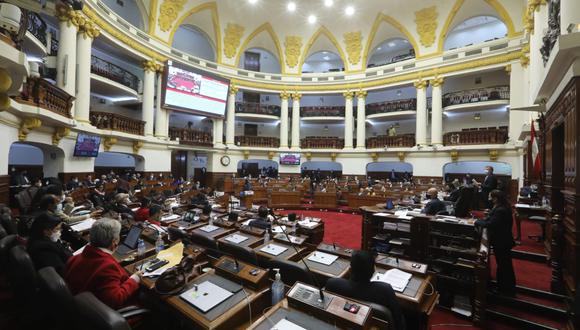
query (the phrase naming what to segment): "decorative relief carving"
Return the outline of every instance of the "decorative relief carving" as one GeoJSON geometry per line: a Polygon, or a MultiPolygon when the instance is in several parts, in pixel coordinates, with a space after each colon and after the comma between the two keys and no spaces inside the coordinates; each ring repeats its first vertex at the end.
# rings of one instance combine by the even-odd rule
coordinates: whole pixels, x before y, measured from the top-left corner
{"type": "Polygon", "coordinates": [[[344,92],[343,95],[346,100],[352,100],[354,96],[354,92],[350,91],[346,91],[348,92],[344,92]]]}
{"type": "Polygon", "coordinates": [[[450,154],[452,162],[457,162],[459,157],[459,154],[457,150],[454,150],[450,151],[450,154]]]}
{"type": "Polygon", "coordinates": [[[239,89],[234,84],[230,84],[229,94],[235,96],[238,92],[239,89]]]}
{"type": "Polygon", "coordinates": [[[295,92],[291,94],[292,99],[295,101],[300,101],[300,100],[302,96],[303,95],[297,92],[295,92]]]}
{"type": "Polygon", "coordinates": [[[61,139],[69,135],[70,133],[70,129],[67,127],[57,127],[55,131],[52,136],[52,144],[56,146],[58,145],[61,139]]]}
{"type": "Polygon", "coordinates": [[[436,32],[438,24],[437,20],[438,14],[436,6],[425,8],[415,12],[415,20],[417,27],[417,31],[420,37],[420,41],[422,45],[426,47],[430,47],[434,43],[436,36],[436,32]]]}
{"type": "Polygon", "coordinates": [[[335,162],[333,161],[335,161],[337,157],[337,153],[334,153],[334,152],[330,154],[331,161],[335,162]]]}
{"type": "Polygon", "coordinates": [[[225,29],[224,44],[224,55],[228,58],[232,58],[236,55],[238,47],[240,46],[240,41],[243,34],[245,28],[237,24],[233,23],[228,23],[225,29]]]}
{"type": "Polygon", "coordinates": [[[497,161],[499,157],[499,153],[498,150],[489,150],[489,157],[490,161],[497,161]]]}
{"type": "Polygon", "coordinates": [[[2,68],[0,68],[0,111],[7,110],[10,106],[10,99],[6,92],[11,88],[13,81],[9,73],[6,69],[2,68]]]}
{"type": "Polygon", "coordinates": [[[144,143],[143,141],[138,140],[133,142],[133,151],[136,155],[142,147],[143,147],[144,143]]]}
{"type": "Polygon", "coordinates": [[[164,0],[160,7],[159,12],[158,24],[162,32],[166,32],[170,30],[176,21],[178,17],[179,12],[181,12],[187,0],[164,0]]]}
{"type": "Polygon", "coordinates": [[[94,39],[100,35],[100,31],[97,27],[93,22],[87,20],[83,25],[79,26],[79,31],[85,39],[88,37],[92,39],[94,39]]]}
{"type": "Polygon", "coordinates": [[[355,32],[349,32],[344,34],[344,39],[348,56],[349,62],[351,65],[355,65],[359,63],[361,58],[362,44],[362,35],[360,31],[355,32]]]}
{"type": "Polygon", "coordinates": [[[371,155],[373,162],[377,162],[379,158],[379,154],[375,152],[371,153],[371,155]]]}
{"type": "Polygon", "coordinates": [[[19,141],[25,141],[27,137],[27,136],[32,130],[37,128],[41,126],[42,124],[41,120],[37,118],[27,117],[22,121],[21,126],[19,130],[19,141]]]}
{"type": "Polygon", "coordinates": [[[398,152],[397,156],[398,156],[400,162],[404,162],[405,158],[405,156],[406,156],[404,152],[398,152]]]}
{"type": "Polygon", "coordinates": [[[285,44],[285,53],[286,63],[290,68],[294,68],[298,64],[300,56],[302,45],[302,38],[298,36],[286,36],[284,46],[285,44]]]}
{"type": "Polygon", "coordinates": [[[71,24],[77,27],[84,25],[86,21],[85,17],[81,13],[80,11],[76,11],[72,9],[69,5],[59,4],[56,7],[56,12],[55,16],[57,17],[59,21],[63,22],[67,22],[67,26],[71,26],[71,24]]]}
{"type": "Polygon", "coordinates": [[[282,91],[280,94],[280,99],[283,100],[288,100],[290,96],[290,95],[291,94],[286,91],[282,91]]]}
{"type": "Polygon", "coordinates": [[[426,80],[419,80],[414,82],[414,85],[416,89],[425,89],[428,85],[428,81],[426,80]]]}
{"type": "Polygon", "coordinates": [[[104,138],[103,143],[104,149],[105,151],[109,151],[113,145],[115,145],[118,141],[116,137],[109,136],[104,138]]]}
{"type": "Polygon", "coordinates": [[[146,73],[147,72],[160,72],[162,69],[162,65],[153,60],[143,61],[142,65],[146,73]]]}
{"type": "Polygon", "coordinates": [[[355,93],[356,97],[360,99],[363,98],[364,100],[368,94],[368,92],[363,90],[360,90],[355,93]]]}
{"type": "Polygon", "coordinates": [[[444,82],[444,78],[442,77],[436,77],[430,81],[431,86],[434,87],[438,87],[442,86],[444,82]]]}

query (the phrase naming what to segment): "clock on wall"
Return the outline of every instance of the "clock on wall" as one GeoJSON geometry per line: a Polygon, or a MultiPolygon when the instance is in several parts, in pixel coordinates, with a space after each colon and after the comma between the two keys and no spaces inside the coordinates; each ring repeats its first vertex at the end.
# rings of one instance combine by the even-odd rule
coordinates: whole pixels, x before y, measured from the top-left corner
{"type": "Polygon", "coordinates": [[[225,155],[221,157],[220,161],[223,166],[228,166],[230,163],[230,157],[226,155],[225,155]]]}

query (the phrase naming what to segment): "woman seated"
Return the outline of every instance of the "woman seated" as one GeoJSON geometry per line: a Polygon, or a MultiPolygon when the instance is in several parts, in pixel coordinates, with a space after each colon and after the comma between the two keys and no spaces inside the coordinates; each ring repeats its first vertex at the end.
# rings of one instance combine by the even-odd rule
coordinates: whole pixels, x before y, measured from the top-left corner
{"type": "Polygon", "coordinates": [[[52,266],[59,274],[63,274],[66,263],[72,255],[71,250],[64,244],[60,241],[62,225],[61,219],[48,213],[42,213],[34,219],[31,226],[29,234],[27,249],[36,269],[52,266]]]}

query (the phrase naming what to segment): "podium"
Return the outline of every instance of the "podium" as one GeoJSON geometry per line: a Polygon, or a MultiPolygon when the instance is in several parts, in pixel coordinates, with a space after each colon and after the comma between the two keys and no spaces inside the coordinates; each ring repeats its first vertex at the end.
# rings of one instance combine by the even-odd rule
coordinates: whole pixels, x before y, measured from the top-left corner
{"type": "Polygon", "coordinates": [[[254,192],[252,191],[243,191],[241,192],[240,193],[240,206],[244,207],[247,209],[252,209],[254,198],[254,192]]]}

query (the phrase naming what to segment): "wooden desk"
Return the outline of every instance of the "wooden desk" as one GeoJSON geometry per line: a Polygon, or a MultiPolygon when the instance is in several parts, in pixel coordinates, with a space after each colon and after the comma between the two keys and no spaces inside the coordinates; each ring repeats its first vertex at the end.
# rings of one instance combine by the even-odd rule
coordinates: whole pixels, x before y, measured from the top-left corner
{"type": "Polygon", "coordinates": [[[350,270],[350,260],[345,258],[339,257],[334,262],[327,266],[321,263],[315,262],[308,259],[309,257],[314,255],[317,253],[327,253],[325,252],[318,251],[313,251],[302,259],[308,266],[310,270],[314,273],[314,275],[321,279],[320,285],[325,285],[326,281],[330,278],[346,278],[350,270]]]}
{"type": "MultiPolygon", "coordinates": [[[[515,204],[516,215],[515,219],[516,223],[517,234],[515,240],[520,242],[521,238],[521,219],[528,219],[533,216],[546,217],[551,210],[550,208],[541,206],[537,206],[525,204],[515,204]]],[[[546,223],[544,222],[540,224],[542,228],[542,235],[541,240],[544,240],[546,223]]],[[[552,243],[548,242],[548,245],[552,243]]]]}
{"type": "Polygon", "coordinates": [[[360,207],[367,206],[373,206],[379,203],[381,203],[385,204],[386,202],[386,197],[382,196],[360,196],[357,194],[353,193],[348,195],[348,206],[353,209],[359,209],[360,207]]]}
{"type": "Polygon", "coordinates": [[[268,203],[268,208],[295,208],[301,205],[301,192],[291,192],[273,191],[269,194],[268,203]]]}
{"type": "Polygon", "coordinates": [[[335,325],[326,322],[325,320],[317,318],[305,312],[303,312],[296,308],[290,307],[287,300],[284,299],[272,307],[269,311],[254,322],[251,326],[247,327],[247,330],[270,330],[276,324],[283,319],[287,318],[292,320],[292,322],[306,329],[329,330],[334,330],[336,329],[335,325]]]}
{"type": "Polygon", "coordinates": [[[314,206],[321,208],[336,208],[337,206],[337,197],[336,192],[314,192],[314,206]]]}
{"type": "Polygon", "coordinates": [[[226,244],[230,244],[237,245],[245,247],[254,248],[259,245],[263,243],[263,237],[256,236],[243,232],[237,231],[236,231],[229,233],[229,234],[218,239],[218,243],[226,244]],[[232,235],[237,234],[249,238],[244,241],[237,244],[226,240],[226,238],[232,235]]]}
{"type": "Polygon", "coordinates": [[[201,227],[198,227],[191,232],[194,233],[217,240],[218,239],[231,233],[235,231],[235,229],[231,229],[220,227],[217,229],[211,232],[206,232],[202,230],[201,231],[201,227]]]}
{"type": "Polygon", "coordinates": [[[303,253],[305,249],[301,247],[296,247],[298,254],[296,250],[290,245],[279,242],[270,241],[269,243],[264,243],[254,248],[254,249],[259,259],[265,260],[267,261],[273,259],[278,259],[289,260],[293,261],[299,258],[301,253],[303,253]],[[261,251],[261,249],[271,243],[280,246],[286,247],[286,250],[282,253],[277,256],[261,251]]]}

